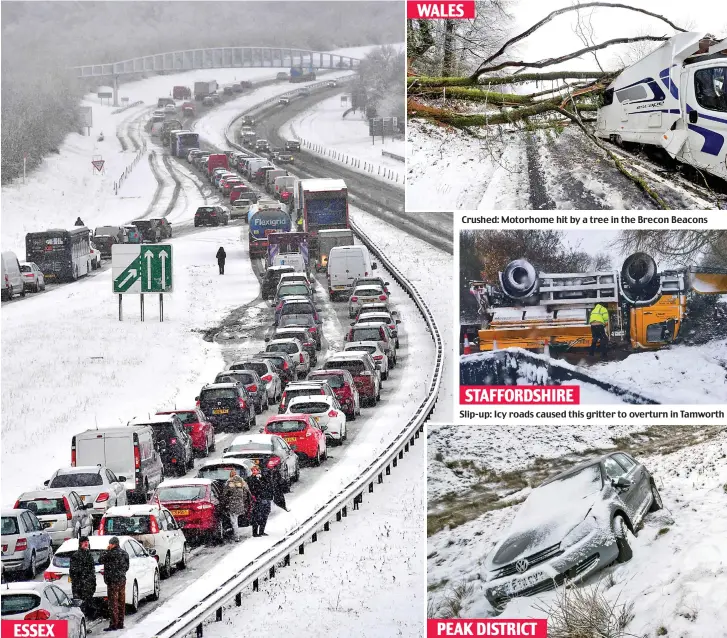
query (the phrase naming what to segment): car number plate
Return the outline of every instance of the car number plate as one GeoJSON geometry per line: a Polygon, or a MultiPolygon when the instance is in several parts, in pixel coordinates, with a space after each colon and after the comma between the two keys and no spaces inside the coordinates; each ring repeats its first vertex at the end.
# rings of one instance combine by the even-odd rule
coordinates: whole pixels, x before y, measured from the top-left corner
{"type": "Polygon", "coordinates": [[[284,439],[288,444],[292,444],[296,442],[298,440],[294,437],[285,437],[284,439]]]}
{"type": "Polygon", "coordinates": [[[86,495],[80,495],[80,497],[83,503],[86,499],[86,495]]]}
{"type": "Polygon", "coordinates": [[[182,509],[180,510],[170,510],[173,516],[187,516],[190,514],[190,510],[186,509],[182,509]]]}
{"type": "Polygon", "coordinates": [[[541,571],[537,571],[533,573],[510,581],[507,585],[508,594],[515,594],[539,583],[546,579],[546,575],[541,571]]]}
{"type": "Polygon", "coordinates": [[[332,289],[335,290],[343,290],[347,287],[343,286],[333,286],[332,289]]]}
{"type": "Polygon", "coordinates": [[[229,409],[213,409],[213,414],[217,415],[222,414],[227,414],[229,413],[229,409]]]}
{"type": "Polygon", "coordinates": [[[72,582],[71,577],[69,574],[67,577],[67,581],[70,583],[72,582]]]}

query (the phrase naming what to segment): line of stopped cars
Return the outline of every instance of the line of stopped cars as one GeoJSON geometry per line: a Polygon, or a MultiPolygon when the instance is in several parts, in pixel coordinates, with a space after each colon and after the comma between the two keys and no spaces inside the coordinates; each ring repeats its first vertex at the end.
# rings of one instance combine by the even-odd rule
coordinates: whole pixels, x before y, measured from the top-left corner
{"type": "MultiPolygon", "coordinates": [[[[362,405],[375,406],[380,398],[381,384],[396,361],[399,321],[388,303],[387,281],[369,278],[354,282],[353,289],[379,287],[375,300],[359,305],[349,301],[349,312],[355,319],[346,337],[345,351],[332,354],[315,370],[322,347],[322,320],[313,300],[313,286],[307,274],[286,266],[269,268],[263,280],[263,294],[274,302],[275,322],[264,349],[232,363],[201,389],[194,407],[161,411],[147,418],[134,419],[125,426],[88,430],[71,438],[71,465],[57,469],[41,488],[21,493],[12,509],[2,509],[2,576],[18,575],[4,587],[3,618],[66,618],[85,635],[85,621],[76,601],[71,600],[70,559],[82,535],[89,535],[98,578],[95,597],[99,611],[105,612],[107,592],[99,559],[111,536],[117,536],[130,559],[125,598],[130,612],[136,611],[144,599],[158,600],[162,580],[186,568],[192,543],[221,543],[233,533],[223,489],[232,469],[247,480],[256,465],[282,495],[290,490],[305,465],[318,466],[328,458],[328,445],[342,445],[347,437],[347,424],[360,414],[362,405]],[[216,431],[237,433],[219,457],[213,458],[216,431]],[[268,417],[260,428],[255,417],[277,403],[279,414],[268,417]],[[41,568],[45,569],[42,582],[33,580],[41,568]],[[272,295],[269,283],[277,279],[272,295]]],[[[240,527],[251,525],[251,510],[238,516],[240,527]]]]}

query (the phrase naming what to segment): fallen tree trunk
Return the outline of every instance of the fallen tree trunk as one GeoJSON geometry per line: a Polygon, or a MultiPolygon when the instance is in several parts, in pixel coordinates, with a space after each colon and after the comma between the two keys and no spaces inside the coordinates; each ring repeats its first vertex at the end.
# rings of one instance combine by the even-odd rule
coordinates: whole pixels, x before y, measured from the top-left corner
{"type": "Polygon", "coordinates": [[[615,77],[619,71],[613,72],[587,71],[582,72],[576,71],[556,71],[541,73],[525,73],[498,77],[476,78],[471,76],[465,77],[436,77],[416,76],[407,78],[409,87],[414,85],[423,87],[478,86],[513,84],[554,80],[581,79],[602,79],[615,77]]]}

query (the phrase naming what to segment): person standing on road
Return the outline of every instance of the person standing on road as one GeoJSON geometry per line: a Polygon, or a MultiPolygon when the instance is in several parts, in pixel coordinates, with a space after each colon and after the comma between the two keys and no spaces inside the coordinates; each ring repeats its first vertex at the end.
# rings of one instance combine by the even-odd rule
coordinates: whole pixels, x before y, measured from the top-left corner
{"type": "Polygon", "coordinates": [[[592,336],[592,340],[589,352],[590,356],[594,356],[598,345],[603,360],[607,359],[608,355],[608,350],[609,340],[606,330],[609,320],[609,313],[606,307],[600,304],[596,304],[590,314],[589,320],[592,336]]]}
{"type": "Polygon", "coordinates": [[[89,540],[87,536],[81,536],[79,539],[79,549],[71,555],[70,563],[69,576],[71,580],[73,598],[81,600],[81,609],[86,617],[90,617],[93,599],[96,589],[96,577],[94,561],[90,548],[89,540]]]}
{"type": "Polygon", "coordinates": [[[252,515],[252,519],[253,537],[266,536],[265,529],[266,525],[271,509],[271,505],[273,502],[282,509],[288,511],[282,490],[278,488],[277,484],[269,473],[263,474],[257,466],[252,467],[252,476],[250,480],[250,490],[255,499],[252,515]]]}
{"type": "Polygon", "coordinates": [[[238,475],[234,468],[230,470],[229,478],[225,485],[224,492],[224,500],[230,519],[235,539],[237,541],[241,540],[241,535],[239,525],[239,516],[249,513],[252,499],[252,495],[250,489],[244,479],[238,475]]]}
{"type": "Polygon", "coordinates": [[[224,275],[224,271],[226,258],[226,253],[223,247],[220,247],[217,252],[216,257],[218,262],[219,270],[219,275],[224,275]]]}
{"type": "Polygon", "coordinates": [[[104,580],[107,586],[107,591],[110,620],[110,625],[103,631],[111,631],[124,629],[126,572],[129,568],[129,555],[119,547],[119,541],[118,537],[111,537],[107,550],[102,553],[99,562],[104,568],[104,580]]]}

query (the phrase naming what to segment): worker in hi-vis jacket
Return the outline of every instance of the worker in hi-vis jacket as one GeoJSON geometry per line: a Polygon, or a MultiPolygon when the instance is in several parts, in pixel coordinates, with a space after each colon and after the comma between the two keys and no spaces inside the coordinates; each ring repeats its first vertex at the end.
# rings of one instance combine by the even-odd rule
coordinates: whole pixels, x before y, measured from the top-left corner
{"type": "Polygon", "coordinates": [[[608,355],[608,345],[609,341],[606,329],[609,321],[609,313],[607,308],[600,304],[596,304],[590,314],[589,320],[592,336],[592,340],[589,352],[590,356],[594,356],[597,346],[601,353],[602,359],[606,359],[608,355]]]}

